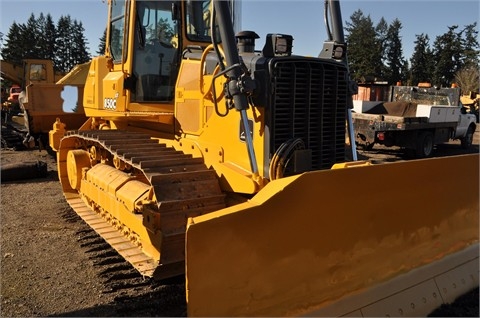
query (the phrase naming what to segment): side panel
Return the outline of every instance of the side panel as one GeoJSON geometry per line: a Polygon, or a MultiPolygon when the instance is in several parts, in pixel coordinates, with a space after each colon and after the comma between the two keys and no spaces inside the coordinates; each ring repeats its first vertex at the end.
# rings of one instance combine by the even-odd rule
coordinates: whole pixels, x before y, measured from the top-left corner
{"type": "Polygon", "coordinates": [[[27,87],[26,92],[26,98],[21,97],[20,100],[22,106],[28,113],[29,130],[30,134],[48,133],[51,129],[57,118],[60,118],[63,123],[66,124],[66,129],[73,130],[78,129],[86,120],[86,118],[82,104],[83,94],[83,85],[73,87],[77,89],[77,104],[66,105],[62,95],[65,85],[39,83],[27,87]],[[76,112],[66,112],[65,109],[71,109],[74,107],[78,108],[76,112]]]}
{"type": "MultiPolygon", "coordinates": [[[[186,259],[188,315],[198,316],[257,316],[306,315],[349,296],[359,294],[370,288],[389,281],[422,266],[432,264],[479,241],[479,220],[479,155],[467,155],[307,173],[299,176],[280,179],[270,183],[248,202],[204,216],[193,218],[187,230],[186,259]],[[456,185],[460,180],[467,191],[457,192],[451,187],[453,181],[456,185]]],[[[411,280],[407,285],[412,286],[421,282],[411,280]]],[[[345,308],[346,315],[353,310],[345,308]]],[[[379,298],[387,297],[380,293],[379,298]]]]}

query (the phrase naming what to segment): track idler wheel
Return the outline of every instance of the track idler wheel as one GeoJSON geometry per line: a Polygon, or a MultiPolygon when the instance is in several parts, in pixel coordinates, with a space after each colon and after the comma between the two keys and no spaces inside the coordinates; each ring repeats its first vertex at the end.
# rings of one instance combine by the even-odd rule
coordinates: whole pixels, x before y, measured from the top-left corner
{"type": "Polygon", "coordinates": [[[87,151],[79,149],[75,149],[77,150],[72,150],[68,152],[67,159],[67,171],[69,183],[72,189],[79,190],[81,185],[82,173],[83,168],[87,168],[91,166],[89,153],[87,151]]]}

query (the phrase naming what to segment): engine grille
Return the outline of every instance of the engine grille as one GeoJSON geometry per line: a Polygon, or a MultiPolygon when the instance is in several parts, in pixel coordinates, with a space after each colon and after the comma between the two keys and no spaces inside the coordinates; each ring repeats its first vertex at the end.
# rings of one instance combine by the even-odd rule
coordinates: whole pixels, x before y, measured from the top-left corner
{"type": "Polygon", "coordinates": [[[271,129],[272,147],[272,154],[286,141],[293,138],[301,138],[305,144],[306,148],[312,150],[312,170],[329,169],[335,163],[345,161],[345,133],[346,127],[345,123],[348,91],[347,72],[345,67],[335,63],[311,59],[306,60],[280,60],[273,63],[271,73],[273,77],[272,83],[273,87],[271,115],[272,124],[271,129]]]}

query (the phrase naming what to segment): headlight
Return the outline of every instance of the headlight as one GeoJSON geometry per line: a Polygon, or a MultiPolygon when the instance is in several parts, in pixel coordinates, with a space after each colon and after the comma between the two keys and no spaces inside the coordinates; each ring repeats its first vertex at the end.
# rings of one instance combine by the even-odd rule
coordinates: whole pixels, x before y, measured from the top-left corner
{"type": "Polygon", "coordinates": [[[265,45],[262,52],[265,57],[286,56],[290,56],[292,53],[292,48],[293,38],[291,35],[277,34],[267,34],[266,41],[265,45]]]}

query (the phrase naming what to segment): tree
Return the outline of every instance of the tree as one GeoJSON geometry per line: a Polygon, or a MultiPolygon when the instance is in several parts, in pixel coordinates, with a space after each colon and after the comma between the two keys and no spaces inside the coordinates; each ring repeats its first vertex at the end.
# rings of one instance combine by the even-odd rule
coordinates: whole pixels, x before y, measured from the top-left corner
{"type": "Polygon", "coordinates": [[[411,74],[410,81],[412,85],[417,85],[421,82],[432,82],[433,78],[434,66],[434,58],[433,53],[430,47],[428,35],[422,33],[422,34],[416,36],[414,51],[410,60],[411,64],[410,73],[411,74]]]}
{"type": "Polygon", "coordinates": [[[475,22],[466,26],[463,31],[464,37],[462,37],[462,48],[464,57],[462,62],[463,62],[464,67],[471,68],[469,67],[478,68],[480,61],[479,57],[480,53],[480,46],[478,40],[478,31],[476,30],[477,22],[475,22]]]}
{"type": "Polygon", "coordinates": [[[106,46],[106,36],[107,30],[105,29],[103,34],[101,38],[100,37],[100,41],[98,49],[96,52],[99,55],[103,55],[105,54],[106,46]]]}
{"type": "Polygon", "coordinates": [[[26,24],[27,25],[22,25],[21,30],[23,53],[24,58],[29,58],[33,59],[38,57],[38,50],[37,41],[39,37],[38,26],[37,20],[32,12],[26,24]]]}
{"type": "Polygon", "coordinates": [[[56,32],[55,25],[50,14],[45,17],[42,12],[37,20],[38,30],[38,35],[36,43],[37,49],[37,58],[53,60],[55,56],[55,44],[56,32]]]}
{"type": "Polygon", "coordinates": [[[387,46],[385,44],[387,40],[387,35],[389,26],[388,25],[387,21],[382,17],[379,22],[375,28],[376,33],[378,42],[380,46],[382,59],[382,63],[380,71],[380,74],[376,74],[381,78],[385,78],[387,72],[385,59],[387,46]]]}
{"type": "Polygon", "coordinates": [[[455,81],[461,89],[462,93],[475,92],[480,92],[480,76],[478,68],[470,67],[464,67],[464,68],[455,73],[455,81]]]}
{"type": "Polygon", "coordinates": [[[462,44],[462,68],[455,73],[455,81],[459,86],[463,93],[474,92],[480,92],[480,79],[479,62],[480,64],[479,56],[480,54],[478,38],[478,31],[476,30],[477,22],[466,26],[461,33],[463,35],[461,40],[462,44]]]}
{"type": "Polygon", "coordinates": [[[88,43],[84,35],[84,29],[82,23],[74,19],[72,29],[72,36],[73,40],[72,47],[72,59],[70,62],[71,66],[69,70],[76,65],[84,63],[90,60],[90,56],[87,51],[88,47],[87,45],[88,43]]]}
{"type": "Polygon", "coordinates": [[[402,71],[401,69],[401,74],[403,74],[403,78],[402,83],[404,82],[406,83],[402,85],[409,85],[411,86],[412,84],[410,80],[411,78],[411,69],[410,69],[408,60],[405,59],[403,62],[402,71]]]}
{"type": "Polygon", "coordinates": [[[462,54],[462,48],[461,33],[455,32],[458,27],[459,26],[456,25],[448,27],[449,31],[442,35],[436,37],[433,50],[434,58],[436,62],[433,77],[434,83],[439,85],[449,87],[454,80],[454,74],[462,68],[462,62],[461,58],[462,54]]]}
{"type": "Polygon", "coordinates": [[[406,81],[406,74],[403,74],[405,61],[403,56],[403,52],[400,34],[402,27],[401,23],[397,18],[389,25],[385,41],[385,50],[384,50],[386,65],[386,78],[389,83],[393,84],[399,81],[406,81]]]}
{"type": "Polygon", "coordinates": [[[55,44],[55,49],[57,53],[54,63],[55,69],[62,72],[68,72],[70,68],[70,62],[69,62],[72,58],[72,39],[71,35],[72,31],[71,26],[72,23],[71,18],[68,14],[67,16],[61,16],[57,23],[57,36],[55,44]]]}
{"type": "Polygon", "coordinates": [[[21,27],[15,22],[13,22],[9,29],[8,33],[6,36],[5,44],[2,48],[1,55],[2,55],[2,59],[10,61],[12,63],[20,65],[23,58],[22,48],[21,41],[21,27]]]}
{"type": "Polygon", "coordinates": [[[349,47],[349,59],[350,69],[354,80],[359,81],[363,78],[372,76],[373,77],[378,76],[382,70],[382,50],[381,43],[378,41],[377,34],[373,26],[370,16],[365,17],[361,10],[357,10],[350,16],[351,22],[347,22],[345,29],[347,32],[346,40],[349,47]]]}
{"type": "Polygon", "coordinates": [[[50,14],[46,15],[46,17],[42,12],[37,20],[32,13],[26,24],[18,24],[14,22],[10,28],[7,37],[6,42],[1,51],[2,58],[12,63],[20,65],[24,59],[46,59],[54,61],[54,66],[57,71],[68,72],[76,65],[89,61],[90,57],[82,23],[71,19],[70,16],[61,16],[56,27],[50,14]]]}
{"type": "Polygon", "coordinates": [[[61,16],[57,24],[57,36],[55,44],[57,54],[55,58],[55,68],[59,71],[64,72],[68,72],[75,66],[79,64],[84,63],[91,59],[87,51],[87,42],[83,34],[84,30],[82,23],[71,19],[70,15],[66,16],[61,16]]]}

